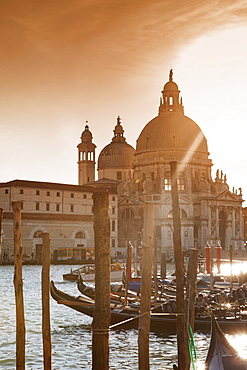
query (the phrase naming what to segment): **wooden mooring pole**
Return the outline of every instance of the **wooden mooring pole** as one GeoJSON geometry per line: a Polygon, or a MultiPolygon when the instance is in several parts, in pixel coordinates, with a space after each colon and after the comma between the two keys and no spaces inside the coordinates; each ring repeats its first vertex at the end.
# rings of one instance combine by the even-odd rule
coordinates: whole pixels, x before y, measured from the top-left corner
{"type": "Polygon", "coordinates": [[[166,268],[166,254],[164,251],[161,256],[161,280],[167,279],[166,278],[166,273],[167,275],[166,268]]]}
{"type": "Polygon", "coordinates": [[[152,274],[152,253],[154,230],[154,204],[146,203],[144,211],[144,242],[143,249],[141,287],[141,292],[140,314],[138,332],[138,348],[139,370],[150,370],[149,357],[149,345],[150,323],[151,296],[152,274]]]}
{"type": "Polygon", "coordinates": [[[109,336],[110,314],[110,229],[109,206],[109,193],[105,191],[98,191],[93,194],[94,231],[95,245],[95,309],[92,326],[92,370],[109,370],[109,336]]]}
{"type": "Polygon", "coordinates": [[[187,271],[186,293],[187,305],[187,313],[186,318],[192,329],[194,331],[195,306],[196,286],[197,271],[198,261],[198,249],[193,249],[188,250],[188,255],[189,259],[187,271]]]}
{"type": "Polygon", "coordinates": [[[2,243],[2,226],[3,212],[3,208],[0,208],[0,266],[2,263],[3,256],[2,243]]]}
{"type": "Polygon", "coordinates": [[[189,370],[190,366],[190,363],[188,347],[188,333],[185,320],[185,316],[184,283],[184,273],[183,258],[181,242],[181,225],[179,207],[178,189],[177,180],[177,162],[175,161],[170,162],[171,176],[171,189],[172,201],[173,223],[173,233],[174,255],[175,260],[176,280],[177,288],[176,293],[177,309],[179,314],[181,314],[177,316],[177,334],[178,356],[178,368],[182,370],[189,370]]]}
{"type": "Polygon", "coordinates": [[[51,338],[50,315],[50,242],[49,233],[43,233],[42,238],[43,238],[42,259],[42,325],[43,347],[43,361],[45,370],[51,370],[52,366],[52,360],[51,351],[52,353],[51,344],[51,338]]]}
{"type": "Polygon", "coordinates": [[[21,230],[21,201],[12,201],[13,216],[14,238],[14,286],[15,290],[16,312],[16,369],[25,370],[25,343],[26,331],[25,327],[24,306],[23,290],[22,267],[22,253],[21,230]]]}

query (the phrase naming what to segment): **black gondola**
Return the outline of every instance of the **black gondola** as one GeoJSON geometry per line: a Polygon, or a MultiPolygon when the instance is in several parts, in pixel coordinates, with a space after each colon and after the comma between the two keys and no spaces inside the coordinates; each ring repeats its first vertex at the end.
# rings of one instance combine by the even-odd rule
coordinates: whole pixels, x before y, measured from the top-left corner
{"type": "MultiPolygon", "coordinates": [[[[94,300],[84,296],[74,297],[61,291],[55,287],[54,283],[51,281],[51,295],[58,303],[63,304],[75,310],[91,317],[94,315],[94,300]]],[[[151,309],[150,330],[156,332],[176,333],[176,314],[168,314],[163,312],[162,305],[160,305],[151,309]]],[[[111,304],[111,324],[119,323],[129,319],[134,319],[126,324],[120,324],[130,327],[138,328],[139,307],[129,307],[115,304],[111,304]]],[[[220,315],[218,322],[222,330],[226,333],[232,333],[247,332],[247,320],[239,316],[230,316],[223,319],[220,315]]],[[[195,331],[210,332],[211,324],[211,318],[207,316],[205,317],[197,317],[195,320],[195,331]]]]}
{"type": "Polygon", "coordinates": [[[211,339],[209,348],[205,364],[205,370],[247,370],[247,362],[238,356],[238,352],[232,347],[226,338],[219,326],[213,314],[212,316],[211,331],[211,339]]]}

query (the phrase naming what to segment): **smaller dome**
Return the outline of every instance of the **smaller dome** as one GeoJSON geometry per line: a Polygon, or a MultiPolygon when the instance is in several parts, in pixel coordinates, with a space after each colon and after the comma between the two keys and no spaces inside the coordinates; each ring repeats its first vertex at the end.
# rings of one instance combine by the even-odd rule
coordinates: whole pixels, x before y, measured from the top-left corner
{"type": "Polygon", "coordinates": [[[81,138],[87,138],[85,137],[89,138],[92,138],[92,134],[90,130],[89,131],[89,126],[87,125],[86,124],[85,129],[82,133],[81,136],[81,138]]]}
{"type": "Polygon", "coordinates": [[[173,81],[168,81],[164,86],[163,92],[164,91],[178,91],[178,85],[173,81]]]}
{"type": "Polygon", "coordinates": [[[98,159],[98,168],[99,170],[107,168],[131,168],[133,162],[135,150],[132,146],[127,143],[125,137],[123,136],[124,130],[121,124],[120,125],[121,120],[119,116],[117,118],[117,124],[113,130],[114,136],[111,143],[106,146],[101,152],[98,159]]]}
{"type": "Polygon", "coordinates": [[[86,124],[85,129],[82,133],[81,136],[81,142],[84,143],[91,143],[93,138],[91,131],[89,130],[89,126],[87,125],[86,124]]]}

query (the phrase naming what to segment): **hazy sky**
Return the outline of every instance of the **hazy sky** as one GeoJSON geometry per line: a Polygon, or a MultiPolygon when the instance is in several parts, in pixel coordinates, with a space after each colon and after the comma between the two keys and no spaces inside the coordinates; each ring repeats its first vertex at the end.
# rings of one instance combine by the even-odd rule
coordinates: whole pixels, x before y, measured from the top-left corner
{"type": "Polygon", "coordinates": [[[134,146],[141,130],[151,118],[157,115],[160,93],[168,79],[170,67],[174,69],[174,79],[181,91],[186,115],[195,121],[202,129],[208,141],[210,157],[213,161],[213,179],[218,168],[226,174],[230,187],[243,187],[243,198],[247,199],[247,148],[246,141],[247,109],[246,105],[247,73],[247,0],[196,0],[51,0],[0,0],[0,127],[2,156],[0,182],[16,179],[34,180],[77,184],[77,147],[87,119],[93,135],[98,154],[111,140],[117,116],[121,115],[127,141],[134,146]]]}

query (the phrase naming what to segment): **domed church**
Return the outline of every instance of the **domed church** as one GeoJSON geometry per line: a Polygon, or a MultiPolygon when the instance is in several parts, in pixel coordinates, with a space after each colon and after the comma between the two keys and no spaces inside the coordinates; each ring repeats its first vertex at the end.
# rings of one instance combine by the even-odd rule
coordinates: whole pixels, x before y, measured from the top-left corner
{"type": "MultiPolygon", "coordinates": [[[[164,85],[157,116],[145,125],[136,142],[136,149],[127,143],[124,134],[124,130],[119,116],[111,143],[105,146],[99,155],[98,162],[98,182],[116,182],[118,197],[118,226],[117,251],[123,250],[129,241],[134,245],[138,246],[142,239],[144,204],[150,202],[155,203],[155,241],[160,252],[166,252],[173,248],[173,239],[170,161],[177,161],[177,167],[182,246],[184,250],[195,247],[202,251],[208,243],[215,246],[219,245],[226,251],[231,244],[235,250],[243,249],[242,234],[242,193],[241,189],[230,191],[225,174],[218,170],[213,180],[211,171],[212,161],[209,157],[207,141],[200,127],[191,119],[184,114],[184,109],[178,86],[173,80],[173,71],[170,70],[168,82],[164,85]]],[[[85,173],[85,163],[94,168],[95,162],[94,152],[95,146],[86,126],[89,154],[81,154],[79,149],[79,185],[91,181],[92,177],[88,176],[89,181],[85,181],[80,173],[85,173]]],[[[83,152],[87,151],[83,145],[83,152]]]]}

